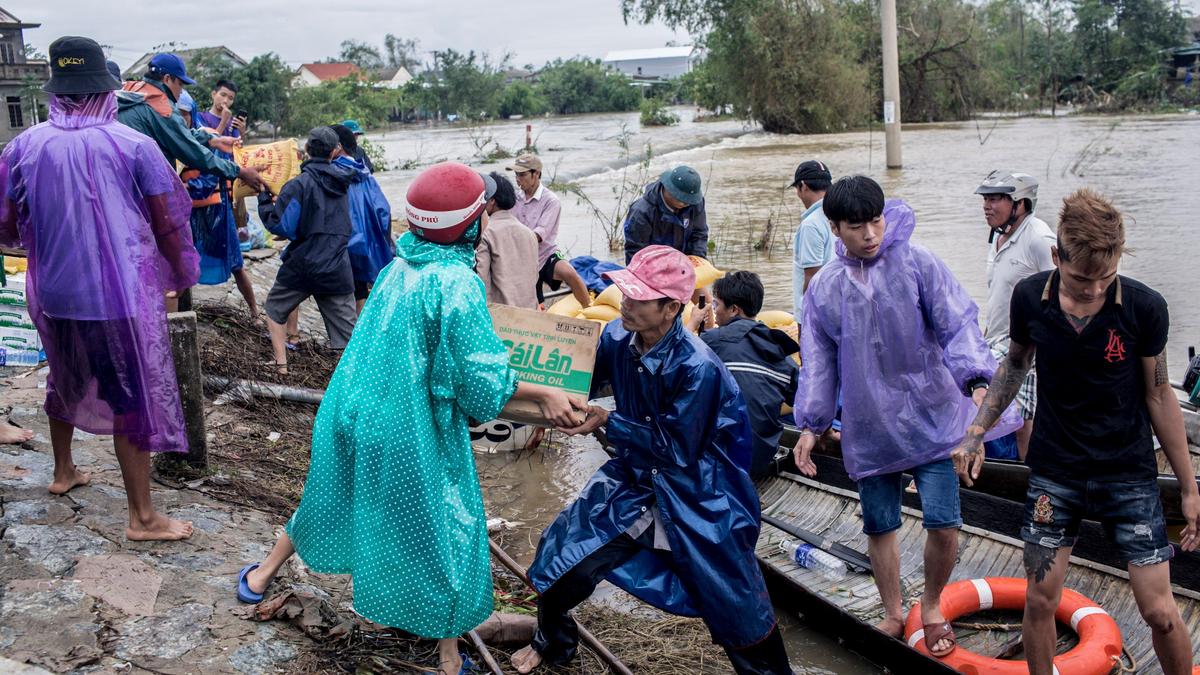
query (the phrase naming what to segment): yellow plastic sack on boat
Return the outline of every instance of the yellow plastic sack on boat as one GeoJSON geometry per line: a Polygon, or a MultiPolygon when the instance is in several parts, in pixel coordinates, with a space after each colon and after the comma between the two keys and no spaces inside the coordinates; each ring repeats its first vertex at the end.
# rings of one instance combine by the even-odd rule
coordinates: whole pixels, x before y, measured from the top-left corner
{"type": "MultiPolygon", "coordinates": [[[[254,167],[259,169],[262,178],[272,193],[278,195],[284,183],[299,175],[301,164],[299,150],[294,140],[289,139],[272,143],[239,147],[234,149],[234,160],[240,167],[254,167]]],[[[239,200],[256,194],[254,190],[239,180],[234,182],[233,199],[239,200]]]]}
{"type": "Polygon", "coordinates": [[[716,280],[724,276],[725,272],[718,269],[714,266],[707,259],[697,256],[688,256],[695,269],[696,283],[696,289],[704,288],[710,285],[716,280]]]}
{"type": "Polygon", "coordinates": [[[549,314],[568,317],[576,317],[582,308],[578,300],[572,295],[568,294],[557,301],[545,311],[549,314]]]}
{"type": "Polygon", "coordinates": [[[608,322],[616,319],[620,317],[620,311],[615,307],[597,302],[587,308],[582,309],[578,315],[581,318],[608,322]]]}
{"type": "Polygon", "coordinates": [[[27,271],[28,262],[26,258],[22,257],[4,256],[0,256],[3,260],[3,267],[6,274],[17,274],[27,271]]]}
{"type": "Polygon", "coordinates": [[[623,296],[616,284],[612,284],[595,298],[594,304],[599,305],[604,305],[619,309],[623,296]]]}
{"type": "Polygon", "coordinates": [[[795,325],[795,319],[793,315],[787,312],[776,310],[767,310],[759,312],[756,319],[770,328],[775,328],[782,329],[788,325],[795,325]]]}

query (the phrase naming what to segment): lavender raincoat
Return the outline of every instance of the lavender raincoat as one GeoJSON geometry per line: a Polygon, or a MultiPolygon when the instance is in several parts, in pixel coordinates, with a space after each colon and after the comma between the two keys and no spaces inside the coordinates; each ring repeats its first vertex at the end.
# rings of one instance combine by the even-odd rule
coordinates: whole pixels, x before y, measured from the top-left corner
{"type": "MultiPolygon", "coordinates": [[[[997,365],[983,338],[977,321],[978,308],[941,260],[924,247],[909,242],[916,224],[913,210],[900,200],[888,200],[884,209],[886,228],[879,254],[867,261],[851,256],[840,241],[835,244],[836,256],[811,281],[804,304],[801,338],[802,362],[794,407],[796,424],[820,433],[829,428],[837,407],[839,387],[842,395],[842,451],[847,472],[855,479],[896,472],[947,458],[963,437],[977,410],[966,391],[967,384],[976,377],[991,380],[997,365]]],[[[987,438],[1008,434],[1020,426],[1020,418],[1011,407],[987,438]]]]}
{"type": "Polygon", "coordinates": [[[199,268],[189,229],[191,202],[185,189],[152,139],[116,122],[117,103],[111,92],[77,98],[50,96],[50,119],[16,137],[0,156],[0,244],[21,246],[28,254],[27,294],[30,314],[44,343],[50,370],[45,407],[47,414],[91,433],[128,435],[139,448],[148,451],[185,451],[187,447],[164,307],[164,292],[185,289],[196,283],[199,268]]]}

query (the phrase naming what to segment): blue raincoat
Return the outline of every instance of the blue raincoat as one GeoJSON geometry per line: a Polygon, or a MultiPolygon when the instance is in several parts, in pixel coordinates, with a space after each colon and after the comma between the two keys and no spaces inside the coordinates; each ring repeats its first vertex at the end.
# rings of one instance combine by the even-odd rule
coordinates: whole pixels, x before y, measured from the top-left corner
{"type": "MultiPolygon", "coordinates": [[[[924,247],[909,243],[917,222],[911,207],[899,200],[888,200],[884,209],[886,228],[879,253],[868,261],[851,256],[838,240],[835,258],[821,269],[809,285],[804,303],[801,338],[802,363],[794,407],[796,425],[821,433],[829,427],[838,408],[838,389],[842,397],[842,451],[847,472],[856,480],[875,475],[892,473],[948,458],[977,412],[966,387],[975,378],[991,379],[997,365],[979,329],[977,307],[942,261],[924,247]]],[[[1014,431],[1022,422],[1012,406],[987,436],[989,440],[1014,431]]]]}
{"type": "Polygon", "coordinates": [[[379,185],[363,162],[343,156],[332,162],[353,171],[347,195],[349,201],[352,231],[348,246],[348,250],[355,281],[374,284],[381,270],[395,257],[395,249],[391,236],[391,213],[390,206],[379,185]]]}
{"type": "Polygon", "coordinates": [[[751,459],[751,433],[745,405],[736,383],[715,354],[677,320],[665,337],[643,356],[633,348],[633,335],[616,322],[610,323],[601,338],[592,386],[593,393],[611,383],[617,408],[609,417],[606,436],[617,454],[594,474],[580,496],[544,531],[529,575],[535,588],[542,593],[579,562],[626,531],[650,506],[657,504],[671,552],[645,549],[609,574],[606,579],[648,603],[674,614],[703,617],[717,643],[739,649],[764,640],[775,626],[774,612],[754,553],[759,531],[759,500],[747,473],[751,459]]]}

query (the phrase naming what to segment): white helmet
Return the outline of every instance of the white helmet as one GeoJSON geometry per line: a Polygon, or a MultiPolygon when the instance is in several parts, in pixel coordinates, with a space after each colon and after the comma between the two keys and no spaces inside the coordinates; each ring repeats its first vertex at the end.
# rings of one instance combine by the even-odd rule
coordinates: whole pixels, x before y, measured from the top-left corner
{"type": "Polygon", "coordinates": [[[1006,194],[1015,202],[1025,199],[1031,200],[1028,211],[1032,212],[1036,206],[1037,200],[1038,183],[1036,178],[1028,174],[1003,170],[994,170],[987,176],[976,190],[975,194],[1006,194]]]}
{"type": "Polygon", "coordinates": [[[1036,207],[1038,186],[1037,179],[1028,174],[1017,172],[997,169],[992,171],[983,181],[975,191],[976,194],[984,195],[991,194],[1003,194],[1009,196],[1014,203],[1013,213],[1005,224],[997,228],[993,228],[994,233],[1004,234],[1015,224],[1016,218],[1015,204],[1023,200],[1029,200],[1027,212],[1032,213],[1036,207]]]}

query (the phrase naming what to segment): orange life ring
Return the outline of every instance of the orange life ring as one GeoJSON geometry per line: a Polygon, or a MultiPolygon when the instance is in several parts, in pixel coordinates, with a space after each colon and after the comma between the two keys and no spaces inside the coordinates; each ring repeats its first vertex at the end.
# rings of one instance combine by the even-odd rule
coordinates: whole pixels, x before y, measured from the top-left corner
{"type": "MultiPolygon", "coordinates": [[[[1113,670],[1113,661],[1121,657],[1122,639],[1118,626],[1108,613],[1087,597],[1065,588],[1054,616],[1058,622],[1071,627],[1079,636],[1079,645],[1053,659],[1055,675],[1105,675],[1113,670]]],[[[1025,606],[1027,581],[1019,578],[988,578],[957,581],[946,586],[941,596],[941,609],[947,621],[988,609],[1020,610],[1025,606]]],[[[971,652],[959,645],[952,653],[941,659],[943,663],[967,675],[1023,675],[1028,673],[1026,662],[995,659],[971,652]]],[[[911,609],[907,618],[904,635],[909,646],[922,653],[926,653],[919,603],[911,609]]]]}

